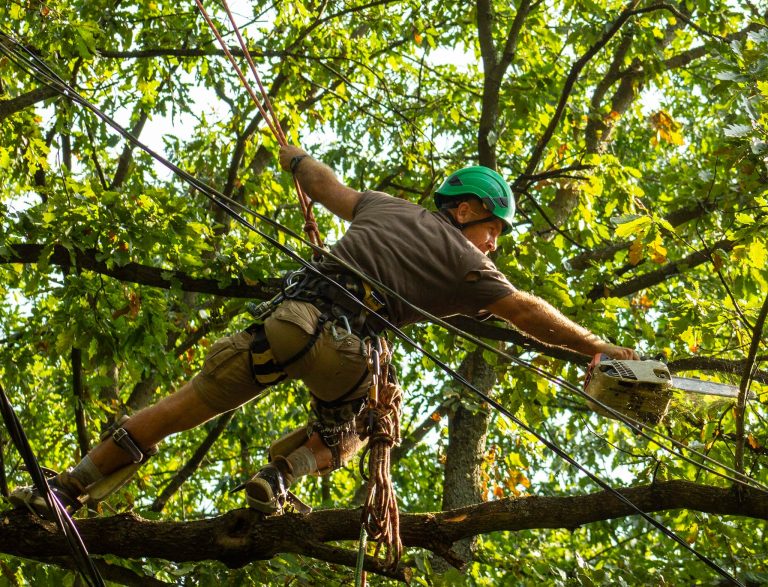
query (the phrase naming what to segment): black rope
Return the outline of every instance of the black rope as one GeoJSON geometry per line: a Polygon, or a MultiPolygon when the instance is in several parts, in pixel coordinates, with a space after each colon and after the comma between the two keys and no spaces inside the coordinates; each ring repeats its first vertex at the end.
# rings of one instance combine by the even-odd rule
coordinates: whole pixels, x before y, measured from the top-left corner
{"type": "Polygon", "coordinates": [[[60,529],[66,540],[79,572],[89,586],[101,587],[105,585],[104,581],[89,554],[72,519],[66,510],[51,491],[39,464],[21,425],[5,392],[0,384],[0,410],[7,429],[12,440],[23,460],[37,490],[44,499],[55,523],[60,529]]]}
{"type": "MultiPolygon", "coordinates": [[[[339,262],[354,275],[365,279],[377,288],[407,304],[426,318],[439,324],[475,343],[541,375],[547,379],[579,394],[586,395],[584,391],[568,382],[518,358],[498,351],[483,341],[449,325],[441,319],[415,306],[384,285],[364,275],[358,270],[310,243],[293,231],[271,219],[248,209],[194,177],[148,147],[80,95],[31,52],[22,47],[39,66],[30,64],[32,71],[22,68],[43,83],[90,110],[125,138],[146,152],[187,182],[245,227],[255,232],[279,250],[299,263],[306,269],[330,283],[349,296],[351,301],[364,308],[364,304],[333,279],[323,274],[319,270],[293,250],[259,229],[236,212],[228,204],[230,203],[264,221],[339,262]],[[39,68],[43,69],[42,76],[39,68]]],[[[610,492],[664,534],[689,551],[715,571],[736,585],[743,585],[740,581],[716,563],[696,550],[671,530],[635,505],[616,489],[585,468],[557,445],[517,418],[501,404],[480,390],[381,315],[371,312],[399,337],[431,360],[444,371],[524,430],[530,433],[558,456],[579,470],[602,488],[610,492]]],[[[625,418],[612,408],[590,398],[626,423],[639,427],[650,428],[631,418],[625,418]]],[[[17,46],[22,46],[12,39],[8,39],[17,46]]],[[[728,467],[718,462],[718,466],[728,467]]],[[[9,56],[18,65],[18,61],[9,56]]],[[[698,466],[704,466],[694,462],[698,466]]]]}

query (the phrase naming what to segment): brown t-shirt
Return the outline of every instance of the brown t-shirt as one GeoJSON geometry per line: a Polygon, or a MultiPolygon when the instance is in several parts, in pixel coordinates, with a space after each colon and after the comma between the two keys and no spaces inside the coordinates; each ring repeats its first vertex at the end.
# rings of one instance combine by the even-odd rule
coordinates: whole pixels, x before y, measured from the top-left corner
{"type": "MultiPolygon", "coordinates": [[[[428,211],[418,205],[380,192],[368,191],[363,194],[355,209],[350,228],[331,250],[337,256],[366,274],[386,285],[416,306],[440,317],[458,314],[474,315],[516,290],[496,268],[492,261],[464,237],[443,213],[428,211]]],[[[422,320],[420,314],[398,300],[385,296],[389,319],[398,327],[422,320]]],[[[344,271],[332,260],[328,259],[320,262],[320,268],[331,273],[344,271]]]]}

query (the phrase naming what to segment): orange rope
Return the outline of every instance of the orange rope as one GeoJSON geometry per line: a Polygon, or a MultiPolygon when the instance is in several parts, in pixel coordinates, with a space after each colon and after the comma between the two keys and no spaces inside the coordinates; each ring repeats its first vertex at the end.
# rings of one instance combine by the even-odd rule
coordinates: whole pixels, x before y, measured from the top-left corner
{"type": "Polygon", "coordinates": [[[380,338],[381,348],[380,354],[369,341],[369,368],[372,374],[372,379],[368,403],[362,415],[362,420],[368,422],[368,428],[362,436],[368,436],[368,444],[366,450],[368,454],[368,482],[367,493],[362,513],[362,523],[371,540],[378,542],[375,557],[383,544],[386,549],[385,564],[391,568],[395,568],[400,560],[403,548],[399,531],[399,514],[395,491],[390,476],[390,449],[400,441],[400,417],[402,402],[402,389],[396,384],[389,381],[388,374],[390,352],[385,339],[380,338]]]}
{"type": "MultiPolygon", "coordinates": [[[[202,0],[195,0],[197,6],[207,24],[213,33],[222,49],[257,108],[275,137],[279,145],[284,146],[288,144],[286,136],[282,129],[267,92],[262,83],[254,62],[236,23],[226,0],[222,0],[223,5],[239,43],[257,83],[264,106],[245,76],[215,25],[202,4],[202,0]]],[[[293,179],[302,213],[305,219],[304,230],[311,242],[318,247],[324,247],[312,209],[312,201],[302,188],[294,174],[293,179]]]]}

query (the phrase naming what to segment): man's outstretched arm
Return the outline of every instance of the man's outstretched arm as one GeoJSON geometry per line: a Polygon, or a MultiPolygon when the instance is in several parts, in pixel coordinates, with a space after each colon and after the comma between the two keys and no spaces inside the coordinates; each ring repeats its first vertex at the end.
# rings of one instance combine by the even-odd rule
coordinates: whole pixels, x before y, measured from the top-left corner
{"type": "Polygon", "coordinates": [[[589,331],[571,321],[544,300],[522,291],[517,291],[488,306],[487,310],[509,322],[516,327],[545,344],[564,347],[587,356],[603,353],[615,359],[639,359],[638,354],[633,349],[617,346],[604,341],[589,331]]]}
{"type": "Polygon", "coordinates": [[[352,221],[355,208],[360,198],[361,193],[342,184],[331,169],[324,164],[314,159],[301,149],[292,145],[280,147],[279,158],[281,167],[286,171],[293,171],[301,187],[313,201],[317,201],[334,214],[345,220],[352,221]],[[294,166],[291,170],[291,162],[295,160],[294,166]]]}

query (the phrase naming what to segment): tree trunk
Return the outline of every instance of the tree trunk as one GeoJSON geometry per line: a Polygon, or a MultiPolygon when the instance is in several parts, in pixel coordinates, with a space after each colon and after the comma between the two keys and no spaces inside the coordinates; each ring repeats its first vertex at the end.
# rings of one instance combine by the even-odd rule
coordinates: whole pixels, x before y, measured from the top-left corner
{"type": "MultiPolygon", "coordinates": [[[[483,502],[483,486],[481,474],[481,467],[485,453],[487,429],[491,417],[487,406],[480,406],[467,390],[449,414],[449,441],[446,458],[442,510],[451,510],[483,502]]],[[[483,358],[481,348],[466,356],[459,369],[459,373],[484,392],[489,392],[497,379],[492,368],[483,358]]],[[[452,549],[457,557],[467,562],[471,560],[476,541],[474,537],[456,542],[452,549]]],[[[437,571],[447,570],[447,564],[443,561],[435,561],[435,567],[437,571]]]]}

